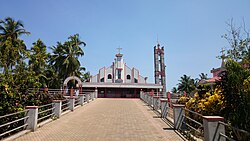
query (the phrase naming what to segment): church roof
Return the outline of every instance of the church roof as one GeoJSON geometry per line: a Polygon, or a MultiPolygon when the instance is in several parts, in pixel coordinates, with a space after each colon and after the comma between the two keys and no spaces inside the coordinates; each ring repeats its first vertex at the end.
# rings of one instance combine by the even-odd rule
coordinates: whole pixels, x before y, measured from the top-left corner
{"type": "Polygon", "coordinates": [[[136,83],[85,83],[81,86],[87,88],[147,88],[152,89],[150,88],[155,89],[162,89],[163,87],[162,85],[158,84],[152,84],[144,83],[146,84],[136,83]]]}

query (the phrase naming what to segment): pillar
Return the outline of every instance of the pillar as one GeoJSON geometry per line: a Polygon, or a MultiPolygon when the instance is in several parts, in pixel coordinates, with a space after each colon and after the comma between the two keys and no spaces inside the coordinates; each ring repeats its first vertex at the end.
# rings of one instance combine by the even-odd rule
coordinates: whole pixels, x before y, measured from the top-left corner
{"type": "Polygon", "coordinates": [[[157,111],[158,109],[159,111],[159,105],[158,101],[160,97],[158,96],[153,96],[153,109],[157,111]]]}
{"type": "Polygon", "coordinates": [[[163,90],[162,93],[163,91],[163,96],[167,95],[166,94],[166,84],[165,69],[164,54],[164,47],[161,47],[160,61],[161,71],[161,85],[163,85],[163,90]]]}
{"type": "Polygon", "coordinates": [[[159,74],[158,74],[160,70],[159,69],[159,63],[158,54],[158,50],[155,45],[154,50],[154,66],[155,64],[154,68],[155,72],[154,71],[155,77],[155,84],[159,84],[159,74]]]}
{"type": "Polygon", "coordinates": [[[90,93],[86,93],[85,95],[86,99],[86,102],[89,103],[90,95],[90,93]]]}
{"type": "Polygon", "coordinates": [[[72,87],[70,90],[70,97],[73,97],[74,95],[74,89],[72,87]]]}
{"type": "Polygon", "coordinates": [[[148,101],[149,97],[148,93],[145,93],[145,101],[148,105],[149,99],[148,101]]]}
{"type": "Polygon", "coordinates": [[[38,106],[26,106],[25,109],[29,110],[27,114],[28,118],[29,117],[26,122],[28,124],[27,129],[31,130],[32,132],[36,130],[37,129],[38,115],[38,106]]]}
{"type": "Polygon", "coordinates": [[[70,104],[69,102],[69,110],[73,111],[74,109],[75,99],[74,95],[73,97],[70,97],[69,100],[70,104]]]}
{"type": "Polygon", "coordinates": [[[93,97],[97,98],[98,96],[98,90],[99,89],[95,88],[95,96],[93,97]]]}
{"type": "Polygon", "coordinates": [[[80,99],[80,105],[83,106],[84,102],[84,95],[83,94],[79,94],[78,96],[80,99]]]}
{"type": "Polygon", "coordinates": [[[61,114],[62,101],[60,100],[53,100],[54,108],[54,113],[57,118],[60,118],[61,114]]]}
{"type": "Polygon", "coordinates": [[[94,100],[94,96],[95,92],[91,92],[90,95],[90,100],[94,101],[92,100],[94,100]]]}
{"type": "MultiPolygon", "coordinates": [[[[219,137],[220,132],[221,133],[225,134],[225,126],[222,124],[218,125],[219,120],[220,121],[223,121],[224,119],[223,117],[217,116],[203,116],[203,120],[204,132],[204,141],[214,141],[214,140],[218,141],[219,137]]],[[[225,141],[225,138],[222,138],[221,136],[220,141],[225,141]]]]}
{"type": "Polygon", "coordinates": [[[179,129],[182,123],[183,117],[185,114],[185,110],[184,109],[185,105],[175,104],[173,104],[173,113],[174,123],[174,127],[175,129],[179,129]]]}
{"type": "Polygon", "coordinates": [[[162,118],[166,118],[168,113],[168,107],[169,109],[168,104],[168,100],[166,99],[160,99],[161,105],[161,116],[162,118]]]}
{"type": "Polygon", "coordinates": [[[143,92],[144,91],[140,90],[140,99],[143,100],[143,92]]]}

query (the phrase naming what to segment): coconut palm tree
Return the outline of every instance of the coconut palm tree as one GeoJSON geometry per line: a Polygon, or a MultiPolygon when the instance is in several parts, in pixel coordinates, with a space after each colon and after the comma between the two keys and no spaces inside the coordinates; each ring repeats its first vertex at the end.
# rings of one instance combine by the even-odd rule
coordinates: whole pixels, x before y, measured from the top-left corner
{"type": "Polygon", "coordinates": [[[82,49],[81,48],[82,44],[84,46],[86,46],[86,43],[81,41],[79,38],[79,34],[74,34],[76,35],[71,36],[68,38],[69,40],[63,43],[58,42],[57,45],[51,48],[53,53],[51,59],[51,63],[54,67],[57,72],[59,72],[59,76],[61,79],[65,79],[69,76],[78,75],[80,75],[81,67],[80,61],[78,59],[79,57],[84,55],[84,53],[82,49]]]}
{"type": "Polygon", "coordinates": [[[178,89],[175,87],[173,87],[171,91],[173,93],[177,93],[178,89]]]}
{"type": "Polygon", "coordinates": [[[24,27],[23,23],[20,21],[16,21],[13,19],[9,17],[8,17],[3,20],[0,20],[0,49],[1,55],[0,60],[1,58],[1,64],[4,68],[4,72],[6,72],[8,68],[12,69],[12,65],[13,66],[18,62],[19,62],[26,52],[26,47],[23,41],[19,37],[22,35],[29,35],[30,33],[25,30],[24,27]]]}
{"type": "Polygon", "coordinates": [[[195,83],[194,79],[191,79],[191,77],[186,75],[183,75],[179,81],[178,88],[178,90],[184,92],[184,91],[188,93],[193,92],[191,91],[195,90],[195,83]]]}
{"type": "Polygon", "coordinates": [[[202,73],[200,74],[199,75],[200,79],[198,80],[202,80],[205,79],[206,80],[207,78],[207,74],[202,73]]]}

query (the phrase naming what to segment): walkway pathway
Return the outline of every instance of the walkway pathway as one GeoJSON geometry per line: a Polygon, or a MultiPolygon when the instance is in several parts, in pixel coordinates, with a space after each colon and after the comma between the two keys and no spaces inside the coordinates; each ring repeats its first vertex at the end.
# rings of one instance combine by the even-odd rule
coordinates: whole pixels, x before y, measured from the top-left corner
{"type": "Polygon", "coordinates": [[[96,99],[96,100],[82,107],[78,108],[74,111],[61,117],[61,118],[57,120],[45,125],[34,132],[29,133],[15,140],[18,141],[74,141],[72,140],[78,141],[82,140],[89,141],[169,141],[177,141],[182,140],[168,125],[159,118],[157,118],[156,114],[147,106],[143,102],[138,99],[96,99]]]}

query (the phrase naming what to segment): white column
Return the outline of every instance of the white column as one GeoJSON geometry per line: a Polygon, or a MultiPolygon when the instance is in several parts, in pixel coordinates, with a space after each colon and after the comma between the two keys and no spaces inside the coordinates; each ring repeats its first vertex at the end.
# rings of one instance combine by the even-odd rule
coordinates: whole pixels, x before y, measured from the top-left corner
{"type": "Polygon", "coordinates": [[[85,95],[86,99],[86,102],[89,103],[90,93],[86,93],[85,95]]]}
{"type": "Polygon", "coordinates": [[[38,106],[26,106],[26,108],[24,108],[29,110],[27,114],[28,117],[29,115],[29,117],[26,122],[28,124],[27,129],[32,130],[30,131],[35,131],[37,129],[38,115],[38,106]]]}
{"type": "Polygon", "coordinates": [[[147,93],[145,93],[145,101],[148,105],[149,103],[149,99],[148,101],[149,97],[147,93]]]}
{"type": "Polygon", "coordinates": [[[90,96],[92,98],[89,98],[93,101],[94,100],[94,96],[95,92],[92,92],[90,96]]]}
{"type": "Polygon", "coordinates": [[[62,101],[60,100],[53,100],[54,106],[54,113],[57,118],[60,118],[61,114],[62,101]]]}
{"type": "Polygon", "coordinates": [[[69,100],[70,104],[69,102],[70,106],[69,104],[69,108],[72,112],[74,109],[75,99],[74,95],[73,97],[70,97],[69,100]]]}
{"type": "Polygon", "coordinates": [[[153,95],[150,95],[150,106],[153,107],[153,95]]]}
{"type": "MultiPolygon", "coordinates": [[[[222,124],[221,123],[218,127],[218,122],[224,120],[224,118],[219,116],[203,116],[204,135],[204,140],[207,141],[218,141],[219,137],[220,132],[221,133],[225,134],[225,126],[222,124]]],[[[222,137],[221,136],[220,141],[225,141],[226,139],[222,137]]]]}
{"type": "Polygon", "coordinates": [[[97,98],[98,96],[98,90],[99,89],[95,88],[95,96],[93,97],[97,98]]]}
{"type": "Polygon", "coordinates": [[[84,102],[84,95],[82,94],[77,95],[79,96],[80,100],[80,105],[83,106],[84,102]]]}

